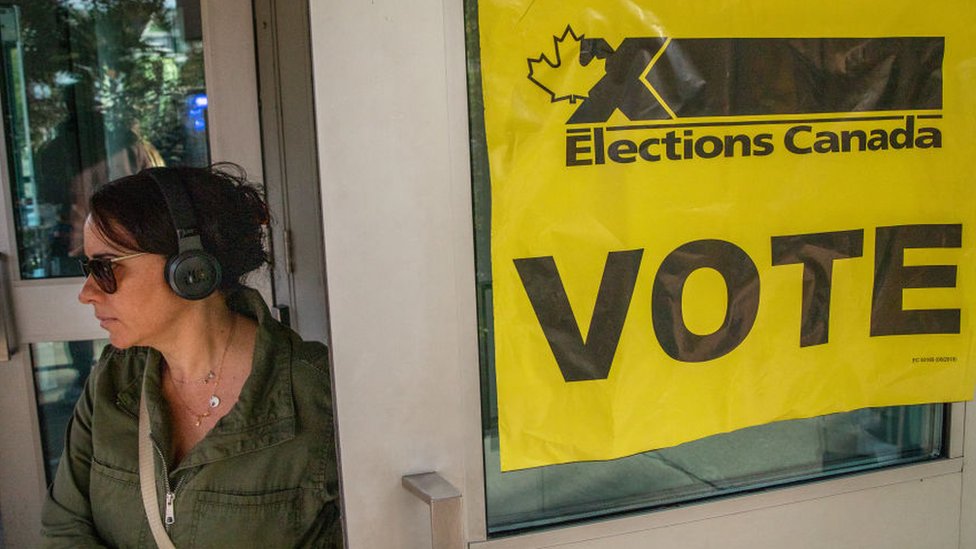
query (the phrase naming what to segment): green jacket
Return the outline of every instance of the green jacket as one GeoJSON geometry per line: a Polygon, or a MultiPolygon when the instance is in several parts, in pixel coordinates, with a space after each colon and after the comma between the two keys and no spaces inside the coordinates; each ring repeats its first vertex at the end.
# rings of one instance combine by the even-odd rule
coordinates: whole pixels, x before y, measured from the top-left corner
{"type": "Polygon", "coordinates": [[[149,348],[131,348],[124,351],[108,347],[89,378],[69,424],[65,449],[42,512],[44,547],[156,547],[144,512],[139,485],[137,439],[139,406],[144,370],[152,435],[157,451],[156,472],[160,510],[165,510],[167,489],[172,488],[174,522],[167,530],[177,548],[282,547],[342,547],[331,389],[326,349],[322,344],[303,342],[298,335],[274,320],[257,291],[244,290],[227,297],[231,308],[256,319],[259,325],[252,369],[235,406],[175,467],[168,425],[169,410],[160,392],[160,353],[149,348]]]}

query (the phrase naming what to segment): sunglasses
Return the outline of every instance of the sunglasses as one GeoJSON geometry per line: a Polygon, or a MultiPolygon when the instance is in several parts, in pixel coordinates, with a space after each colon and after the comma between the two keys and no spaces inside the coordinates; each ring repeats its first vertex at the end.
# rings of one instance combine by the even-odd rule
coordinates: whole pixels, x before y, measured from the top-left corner
{"type": "Polygon", "coordinates": [[[118,288],[118,284],[114,274],[113,268],[115,263],[148,254],[147,252],[142,252],[116,257],[101,257],[80,259],[79,262],[86,277],[91,276],[102,291],[108,294],[112,294],[116,292],[118,288]]]}

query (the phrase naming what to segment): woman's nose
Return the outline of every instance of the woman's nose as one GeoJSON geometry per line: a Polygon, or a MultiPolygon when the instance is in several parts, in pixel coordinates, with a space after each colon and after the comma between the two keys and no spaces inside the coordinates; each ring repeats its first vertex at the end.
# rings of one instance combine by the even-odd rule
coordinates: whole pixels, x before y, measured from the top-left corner
{"type": "Polygon", "coordinates": [[[93,302],[103,293],[102,291],[95,282],[93,277],[90,275],[86,277],[82,287],[78,295],[78,300],[83,304],[89,304],[93,302]]]}

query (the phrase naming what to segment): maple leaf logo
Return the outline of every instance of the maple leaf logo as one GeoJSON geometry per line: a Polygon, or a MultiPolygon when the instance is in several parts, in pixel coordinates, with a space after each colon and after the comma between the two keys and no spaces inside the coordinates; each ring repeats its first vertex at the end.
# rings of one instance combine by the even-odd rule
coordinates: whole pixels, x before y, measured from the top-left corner
{"type": "Polygon", "coordinates": [[[536,58],[528,58],[529,73],[527,78],[550,95],[551,102],[568,100],[572,104],[587,98],[589,91],[605,74],[605,60],[589,55],[581,55],[581,47],[585,35],[577,35],[568,24],[562,36],[553,36],[554,49],[555,55],[552,61],[544,52],[536,58]]]}

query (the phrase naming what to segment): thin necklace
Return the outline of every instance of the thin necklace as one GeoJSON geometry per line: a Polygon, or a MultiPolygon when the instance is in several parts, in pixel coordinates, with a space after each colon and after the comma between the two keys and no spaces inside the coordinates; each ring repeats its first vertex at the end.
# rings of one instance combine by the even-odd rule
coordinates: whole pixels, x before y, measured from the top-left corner
{"type": "Polygon", "coordinates": [[[183,379],[177,379],[170,371],[170,379],[174,382],[178,383],[182,385],[191,384],[207,384],[216,377],[215,372],[211,369],[206,376],[202,379],[193,380],[183,379]]]}
{"type": "MultiPolygon", "coordinates": [[[[213,379],[213,388],[208,402],[209,408],[202,414],[196,413],[187,403],[180,392],[174,384],[174,391],[185,409],[189,414],[195,418],[195,426],[199,427],[204,419],[211,416],[211,411],[219,406],[221,401],[216,393],[219,385],[221,372],[230,346],[236,331],[237,319],[235,314],[226,345],[215,374],[212,369],[202,383],[208,383],[213,379]]],[[[178,382],[172,374],[172,369],[166,368],[170,372],[169,379],[173,382],[178,382]]],[[[185,379],[183,383],[188,383],[185,379]]]]}

